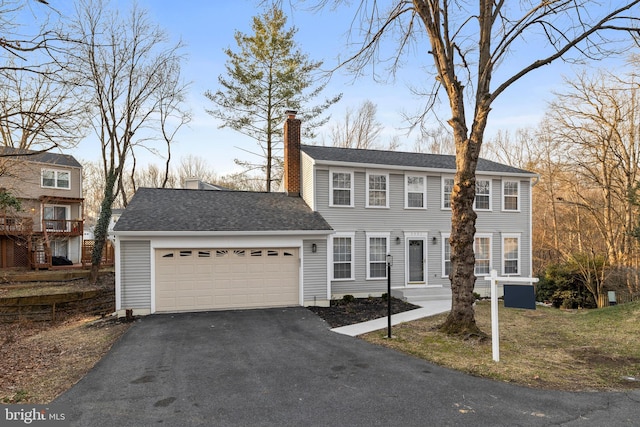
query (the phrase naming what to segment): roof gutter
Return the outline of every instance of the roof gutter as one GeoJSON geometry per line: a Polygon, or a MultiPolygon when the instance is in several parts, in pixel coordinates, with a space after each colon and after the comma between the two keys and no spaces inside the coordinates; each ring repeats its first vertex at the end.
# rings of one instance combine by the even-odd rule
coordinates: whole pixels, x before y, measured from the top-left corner
{"type": "Polygon", "coordinates": [[[284,231],[280,230],[266,231],[194,231],[190,230],[186,231],[164,231],[160,230],[146,231],[114,231],[109,232],[115,236],[130,237],[213,237],[236,236],[297,236],[302,235],[306,236],[313,235],[329,235],[336,232],[333,230],[290,230],[284,231]]]}
{"type": "MultiPolygon", "coordinates": [[[[340,161],[330,161],[314,159],[314,164],[317,166],[323,166],[349,168],[371,168],[404,171],[413,171],[430,172],[442,174],[456,174],[456,169],[450,169],[426,167],[396,165],[364,163],[359,163],[340,161]]],[[[527,177],[533,177],[537,175],[533,173],[504,172],[502,171],[492,171],[476,170],[476,175],[508,176],[527,177]]]]}

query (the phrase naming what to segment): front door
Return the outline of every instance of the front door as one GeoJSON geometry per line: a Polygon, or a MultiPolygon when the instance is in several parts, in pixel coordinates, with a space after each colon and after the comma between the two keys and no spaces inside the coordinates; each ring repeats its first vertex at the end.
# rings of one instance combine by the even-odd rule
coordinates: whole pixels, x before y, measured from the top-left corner
{"type": "Polygon", "coordinates": [[[408,239],[408,257],[409,263],[408,267],[409,279],[409,284],[420,284],[425,283],[425,269],[424,238],[419,238],[417,239],[408,239]]]}

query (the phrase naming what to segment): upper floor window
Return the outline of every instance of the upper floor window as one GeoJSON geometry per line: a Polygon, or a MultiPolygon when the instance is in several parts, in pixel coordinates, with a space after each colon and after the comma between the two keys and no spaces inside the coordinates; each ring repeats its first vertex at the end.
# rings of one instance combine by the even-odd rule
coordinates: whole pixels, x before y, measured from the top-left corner
{"type": "Polygon", "coordinates": [[[520,211],[519,181],[503,181],[503,210],[508,211],[520,211]]]}
{"type": "Polygon", "coordinates": [[[503,234],[502,239],[502,252],[503,256],[502,265],[503,274],[508,275],[516,275],[521,274],[519,266],[520,266],[520,234],[503,234]]]}
{"type": "Polygon", "coordinates": [[[367,173],[367,207],[388,207],[388,184],[389,176],[385,174],[381,174],[367,173]]]}
{"type": "Polygon", "coordinates": [[[485,180],[477,179],[476,181],[475,210],[491,210],[491,180],[485,180]]]}
{"type": "Polygon", "coordinates": [[[345,171],[330,171],[330,206],[346,206],[350,207],[354,205],[353,200],[353,172],[345,171]]]}
{"type": "Polygon", "coordinates": [[[454,182],[454,178],[442,178],[442,208],[447,209],[451,209],[451,195],[453,191],[454,182]]]}
{"type": "Polygon", "coordinates": [[[409,208],[422,209],[426,208],[426,177],[422,176],[417,176],[405,175],[405,208],[409,208]]]}
{"type": "Polygon", "coordinates": [[[70,189],[70,172],[66,171],[54,170],[43,169],[42,172],[41,187],[52,188],[70,189]]]}

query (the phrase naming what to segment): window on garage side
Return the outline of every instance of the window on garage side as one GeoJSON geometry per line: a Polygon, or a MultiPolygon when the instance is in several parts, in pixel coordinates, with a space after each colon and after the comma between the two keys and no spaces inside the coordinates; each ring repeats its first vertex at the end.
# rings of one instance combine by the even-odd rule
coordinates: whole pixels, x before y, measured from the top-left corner
{"type": "Polygon", "coordinates": [[[353,200],[353,173],[345,171],[331,171],[330,174],[331,177],[330,182],[330,206],[344,206],[351,207],[354,205],[353,200]]]}
{"type": "Polygon", "coordinates": [[[353,236],[333,236],[332,241],[333,257],[332,261],[333,271],[333,280],[353,280],[353,274],[352,262],[353,258],[353,236]]]}

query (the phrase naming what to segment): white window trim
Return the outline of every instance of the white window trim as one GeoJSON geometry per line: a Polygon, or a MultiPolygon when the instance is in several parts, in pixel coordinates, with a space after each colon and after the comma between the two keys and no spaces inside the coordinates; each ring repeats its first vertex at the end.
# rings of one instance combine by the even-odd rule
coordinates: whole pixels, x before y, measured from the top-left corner
{"type": "Polygon", "coordinates": [[[492,203],[493,187],[493,183],[492,179],[478,178],[476,178],[476,183],[479,181],[488,181],[489,183],[489,195],[488,193],[489,201],[489,208],[487,209],[479,209],[476,207],[477,199],[477,186],[476,189],[476,196],[474,199],[474,210],[482,212],[482,211],[486,212],[491,211],[493,210],[492,203]]]}
{"type": "MultiPolygon", "coordinates": [[[[366,208],[378,209],[382,209],[389,208],[389,194],[390,194],[389,190],[390,186],[389,179],[389,174],[387,173],[376,172],[372,172],[366,171],[366,179],[366,208]],[[369,178],[371,175],[378,176],[384,176],[386,184],[385,195],[385,206],[370,205],[370,197],[369,178]]],[[[378,189],[374,191],[379,191],[378,189]]]]}
{"type": "Polygon", "coordinates": [[[405,232],[405,270],[406,286],[422,286],[427,284],[428,274],[428,232],[405,232]],[[409,282],[410,275],[409,266],[409,240],[423,240],[424,280],[420,282],[409,282]]]}
{"type": "Polygon", "coordinates": [[[329,280],[337,282],[351,281],[355,280],[355,258],[354,260],[355,252],[355,232],[340,232],[334,234],[330,236],[329,253],[329,259],[330,273],[329,280]],[[336,238],[351,238],[351,277],[347,278],[343,278],[335,279],[334,274],[333,240],[336,238]]]}
{"type": "MultiPolygon", "coordinates": [[[[476,233],[474,237],[474,250],[475,248],[475,240],[478,238],[488,238],[489,240],[489,271],[487,275],[491,272],[493,265],[493,235],[490,233],[476,233]]],[[[474,264],[474,274],[479,277],[475,270],[476,266],[474,264]]],[[[475,251],[474,254],[475,256],[475,251]]]]}
{"type": "MultiPolygon", "coordinates": [[[[385,267],[385,275],[382,277],[370,277],[370,238],[386,238],[386,255],[390,254],[390,232],[383,233],[377,232],[366,232],[366,280],[387,280],[387,270],[385,267]]],[[[386,264],[386,258],[385,260],[385,266],[386,264]]]]}
{"type": "Polygon", "coordinates": [[[520,181],[514,180],[503,180],[502,183],[502,212],[520,212],[521,208],[521,185],[520,181]],[[505,196],[506,198],[505,191],[505,183],[517,183],[517,205],[516,209],[506,209],[505,196]]]}
{"type": "Polygon", "coordinates": [[[510,273],[509,275],[514,276],[522,276],[521,249],[521,233],[502,233],[501,238],[501,273],[504,276],[508,275],[505,271],[505,247],[504,243],[505,239],[510,238],[517,238],[518,244],[518,256],[516,260],[518,268],[518,272],[514,274],[510,273]]]}
{"type": "Polygon", "coordinates": [[[48,168],[42,168],[41,171],[41,179],[40,183],[42,188],[47,188],[65,190],[71,190],[71,171],[67,170],[48,168]],[[58,181],[58,173],[64,173],[68,174],[69,178],[69,187],[61,187],[57,185],[58,181]],[[48,186],[44,185],[44,172],[54,172],[54,178],[55,186],[48,186]]]}
{"type": "Polygon", "coordinates": [[[426,191],[427,185],[427,176],[423,175],[413,174],[405,174],[404,182],[405,192],[405,206],[404,204],[405,209],[418,210],[427,210],[427,195],[426,191]],[[423,179],[423,186],[422,190],[423,198],[423,207],[412,207],[408,206],[409,198],[408,177],[418,177],[423,179]]]}
{"type": "Polygon", "coordinates": [[[451,210],[451,206],[445,206],[445,201],[446,201],[444,193],[445,185],[445,180],[449,179],[453,180],[455,178],[452,176],[442,176],[441,179],[441,189],[440,193],[441,203],[441,209],[444,210],[451,210]]]}
{"type": "Polygon", "coordinates": [[[45,218],[45,209],[48,208],[60,208],[60,207],[65,209],[65,229],[61,229],[59,230],[51,228],[47,228],[47,231],[69,231],[70,222],[69,224],[70,218],[70,205],[49,204],[45,204],[42,208],[42,218],[46,226],[46,221],[58,221],[55,219],[49,219],[45,218]]]}
{"type": "Polygon", "coordinates": [[[448,232],[442,232],[441,235],[441,277],[444,278],[448,278],[449,276],[445,274],[446,268],[445,250],[446,240],[450,238],[450,233],[448,232]]]}
{"type": "Polygon", "coordinates": [[[329,206],[332,207],[345,208],[354,207],[354,172],[351,170],[333,169],[329,169],[329,206]],[[334,204],[333,195],[334,195],[333,178],[333,173],[342,173],[350,175],[350,205],[338,205],[334,204]]]}

